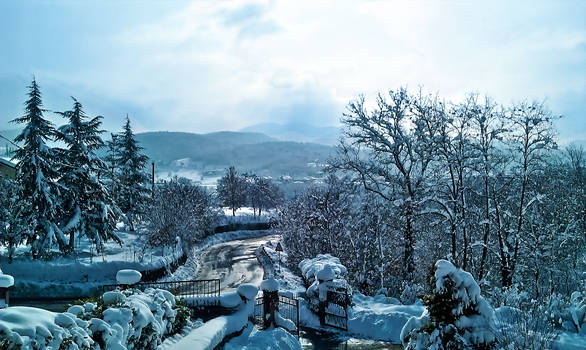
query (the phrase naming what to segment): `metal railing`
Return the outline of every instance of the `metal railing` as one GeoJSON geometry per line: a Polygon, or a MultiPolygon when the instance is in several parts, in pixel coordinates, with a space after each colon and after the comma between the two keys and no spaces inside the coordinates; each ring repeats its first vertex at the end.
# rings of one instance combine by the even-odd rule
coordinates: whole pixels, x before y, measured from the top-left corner
{"type": "Polygon", "coordinates": [[[159,289],[163,289],[168,291],[180,298],[201,297],[220,297],[220,279],[210,279],[208,280],[192,280],[180,281],[158,282],[140,282],[131,286],[116,284],[104,285],[102,288],[103,292],[130,287],[143,291],[149,288],[159,289]]]}

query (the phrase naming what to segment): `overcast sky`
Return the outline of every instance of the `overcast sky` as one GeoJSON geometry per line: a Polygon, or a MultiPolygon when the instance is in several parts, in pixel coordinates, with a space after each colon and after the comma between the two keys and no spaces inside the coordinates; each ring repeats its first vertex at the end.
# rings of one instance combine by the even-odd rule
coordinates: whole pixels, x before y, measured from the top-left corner
{"type": "Polygon", "coordinates": [[[174,130],[200,132],[235,130],[262,122],[306,121],[321,126],[336,125],[347,103],[361,93],[369,97],[377,92],[406,85],[414,90],[423,85],[425,90],[455,101],[471,91],[488,94],[502,103],[523,99],[545,99],[553,112],[566,116],[559,124],[563,140],[586,139],[586,1],[428,1],[311,1],[90,1],[4,1],[0,3],[0,129],[12,127],[6,122],[21,113],[27,85],[34,74],[42,88],[46,109],[61,110],[71,107],[70,94],[79,99],[90,114],[103,114],[106,128],[117,129],[128,112],[138,130],[174,130]]]}

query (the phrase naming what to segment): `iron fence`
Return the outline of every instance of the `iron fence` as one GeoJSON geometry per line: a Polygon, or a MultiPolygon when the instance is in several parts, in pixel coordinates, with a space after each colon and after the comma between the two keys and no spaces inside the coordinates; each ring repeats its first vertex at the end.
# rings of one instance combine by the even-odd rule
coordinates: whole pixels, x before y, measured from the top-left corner
{"type": "MultiPolygon", "coordinates": [[[[158,282],[140,282],[130,287],[143,291],[149,288],[164,289],[181,298],[200,297],[220,297],[220,279],[210,279],[208,280],[194,280],[180,281],[158,282]]],[[[123,289],[130,286],[117,284],[111,284],[102,286],[103,292],[110,291],[117,289],[123,289]]]]}

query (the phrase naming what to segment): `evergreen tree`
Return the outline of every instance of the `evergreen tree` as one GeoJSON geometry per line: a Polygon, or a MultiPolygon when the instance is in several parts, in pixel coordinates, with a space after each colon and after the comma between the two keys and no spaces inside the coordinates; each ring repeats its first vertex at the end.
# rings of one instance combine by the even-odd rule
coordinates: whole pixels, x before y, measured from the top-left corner
{"type": "Polygon", "coordinates": [[[126,217],[131,230],[134,231],[134,222],[147,211],[150,197],[150,190],[148,187],[148,177],[144,170],[149,157],[141,153],[143,148],[139,146],[135,138],[131,127],[129,118],[127,117],[123,132],[117,137],[118,145],[118,156],[117,161],[120,172],[119,182],[120,184],[119,205],[126,217]]]}
{"type": "Polygon", "coordinates": [[[60,195],[58,187],[54,181],[58,175],[56,171],[56,159],[54,150],[45,143],[55,135],[55,130],[51,122],[44,118],[40,91],[37,83],[34,79],[29,87],[28,99],[25,103],[25,114],[11,122],[25,124],[23,131],[15,138],[15,142],[19,142],[23,144],[22,148],[16,150],[14,155],[17,160],[17,181],[21,187],[20,200],[28,202],[26,206],[28,210],[22,212],[23,220],[31,229],[27,242],[31,247],[32,256],[36,259],[46,255],[55,242],[59,243],[60,248],[64,247],[65,240],[56,224],[56,215],[59,205],[58,199],[60,195]]]}
{"type": "Polygon", "coordinates": [[[120,135],[115,133],[111,133],[111,139],[107,141],[106,140],[107,154],[105,158],[106,168],[103,174],[104,182],[107,186],[110,194],[114,202],[118,203],[119,198],[119,177],[118,160],[117,162],[120,147],[119,138],[120,135]]]}
{"type": "Polygon", "coordinates": [[[63,232],[69,234],[69,243],[65,251],[69,253],[74,251],[75,237],[86,236],[100,248],[102,242],[110,239],[119,240],[114,231],[119,210],[113,202],[106,188],[100,180],[98,175],[106,169],[106,164],[94,153],[104,145],[100,135],[101,116],[98,116],[88,120],[81,104],[73,97],[74,103],[72,110],[57,113],[68,119],[68,124],[60,127],[56,135],[57,140],[63,141],[67,145],[67,149],[60,150],[64,164],[60,165],[60,176],[59,183],[65,189],[62,207],[62,216],[63,232]]]}
{"type": "Polygon", "coordinates": [[[28,226],[22,220],[22,213],[28,209],[27,201],[21,201],[19,197],[22,192],[20,187],[14,180],[5,179],[0,177],[0,243],[7,247],[8,253],[8,262],[11,263],[16,247],[23,242],[28,235],[28,226]]]}

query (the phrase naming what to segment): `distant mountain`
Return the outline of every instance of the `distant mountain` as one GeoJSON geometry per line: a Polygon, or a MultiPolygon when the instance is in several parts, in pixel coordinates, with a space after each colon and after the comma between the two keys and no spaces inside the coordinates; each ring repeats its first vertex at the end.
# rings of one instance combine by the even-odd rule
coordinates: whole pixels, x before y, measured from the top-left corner
{"type": "Polygon", "coordinates": [[[239,130],[245,132],[259,132],[284,141],[309,142],[329,145],[333,145],[337,144],[340,133],[340,128],[336,127],[320,127],[305,123],[297,123],[295,122],[286,124],[267,123],[258,124],[239,130]]]}
{"type": "Polygon", "coordinates": [[[249,171],[260,175],[277,177],[283,175],[288,175],[294,178],[310,176],[321,176],[321,171],[328,158],[334,154],[334,147],[319,144],[280,141],[260,133],[238,132],[219,132],[207,134],[198,134],[178,132],[148,132],[135,135],[141,146],[145,148],[145,152],[156,164],[159,173],[166,174],[177,174],[192,177],[216,177],[223,173],[226,167],[233,165],[240,171],[249,171]]]}

